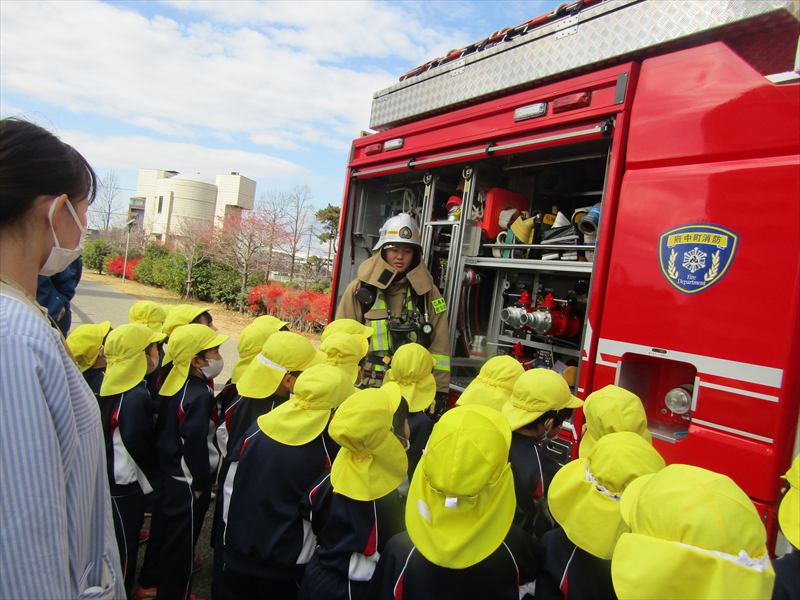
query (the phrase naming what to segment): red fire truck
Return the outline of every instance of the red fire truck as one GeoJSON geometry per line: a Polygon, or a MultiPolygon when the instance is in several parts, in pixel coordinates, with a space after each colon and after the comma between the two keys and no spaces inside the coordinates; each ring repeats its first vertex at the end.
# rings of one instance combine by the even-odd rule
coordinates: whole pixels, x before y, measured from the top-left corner
{"type": "MultiPolygon", "coordinates": [[[[783,474],[797,451],[800,399],[800,17],[797,1],[581,0],[410,70],[398,83],[374,94],[370,128],[377,132],[354,140],[347,169],[334,288],[334,306],[376,243],[380,225],[392,215],[408,211],[419,219],[424,257],[447,303],[451,349],[451,395],[454,399],[472,380],[485,360],[498,353],[512,354],[528,367],[579,368],[574,392],[581,398],[613,382],[636,393],[644,403],[655,445],[668,462],[694,464],[729,475],[747,492],[763,516],[772,548],[776,538],[776,504],[783,474]]],[[[582,413],[550,448],[564,462],[576,456],[582,413]]]]}

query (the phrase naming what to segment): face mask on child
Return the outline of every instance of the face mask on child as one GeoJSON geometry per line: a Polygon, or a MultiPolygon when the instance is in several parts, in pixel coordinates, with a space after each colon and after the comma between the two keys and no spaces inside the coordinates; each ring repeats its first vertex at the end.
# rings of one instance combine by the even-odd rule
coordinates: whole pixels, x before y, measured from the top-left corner
{"type": "Polygon", "coordinates": [[[207,359],[209,365],[200,369],[201,371],[207,379],[212,379],[216,377],[220,374],[223,369],[224,365],[224,359],[207,359]]]}

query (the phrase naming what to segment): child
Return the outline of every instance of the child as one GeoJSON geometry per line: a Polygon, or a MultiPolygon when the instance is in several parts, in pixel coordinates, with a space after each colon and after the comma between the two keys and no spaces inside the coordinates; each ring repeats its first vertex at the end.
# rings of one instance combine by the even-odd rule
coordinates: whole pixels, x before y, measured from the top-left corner
{"type": "MultiPolygon", "coordinates": [[[[302,519],[299,512],[301,499],[314,481],[329,467],[335,458],[338,447],[329,437],[327,430],[332,411],[355,391],[342,371],[329,365],[318,365],[307,369],[298,377],[293,398],[257,420],[228,455],[231,464],[224,483],[224,569],[225,597],[230,599],[295,598],[305,567],[316,545],[310,524],[302,519]]],[[[280,335],[295,335],[278,332],[272,339],[280,335]]]]}
{"type": "MultiPolygon", "coordinates": [[[[128,315],[130,323],[139,323],[148,327],[156,333],[161,333],[166,316],[166,312],[162,307],[155,303],[150,301],[139,301],[133,305],[129,311],[128,315]]],[[[154,405],[154,417],[157,418],[158,410],[158,382],[161,371],[164,355],[164,344],[161,342],[157,344],[158,356],[158,363],[155,370],[147,374],[145,380],[154,405]]]]}
{"type": "Polygon", "coordinates": [[[614,385],[609,385],[599,390],[594,392],[587,397],[584,407],[584,423],[579,450],[579,456],[584,457],[588,455],[599,438],[608,433],[623,431],[635,432],[652,445],[652,438],[647,426],[647,417],[640,399],[634,394],[624,389],[614,385]]]}
{"type": "Polygon", "coordinates": [[[155,369],[158,361],[157,344],[166,336],[140,324],[125,324],[109,333],[105,346],[105,354],[108,365],[101,389],[100,406],[105,437],[109,479],[115,528],[127,593],[131,595],[135,579],[139,537],[144,518],[144,496],[153,490],[152,485],[160,485],[161,471],[152,430],[152,402],[144,380],[145,375],[155,369]]]}
{"type": "Polygon", "coordinates": [[[264,315],[257,318],[256,321],[260,319],[266,323],[274,327],[279,331],[289,332],[288,323],[281,320],[274,316],[270,315],[264,315]]]}
{"type": "MultiPolygon", "coordinates": [[[[215,397],[207,381],[218,375],[224,364],[218,348],[228,337],[218,334],[206,325],[188,324],[175,330],[170,339],[169,350],[174,366],[161,387],[162,411],[159,420],[163,426],[157,439],[158,453],[164,469],[165,495],[162,509],[163,545],[161,550],[158,595],[159,599],[183,598],[187,595],[194,562],[194,548],[210,498],[211,484],[218,465],[219,455],[214,442],[216,427],[215,397]]],[[[172,316],[179,307],[170,312],[172,316]]]]}
{"type": "Polygon", "coordinates": [[[582,406],[583,402],[571,394],[570,388],[561,375],[546,369],[533,369],[523,374],[516,382],[510,401],[502,407],[502,413],[508,420],[513,431],[509,460],[513,472],[517,503],[515,522],[527,532],[536,535],[539,539],[554,526],[547,507],[547,494],[550,482],[559,468],[558,464],[541,450],[540,441],[556,438],[562,422],[570,416],[574,408],[582,406]]]}
{"type": "Polygon", "coordinates": [[[106,370],[106,361],[102,352],[105,339],[111,329],[109,320],[98,324],[87,324],[77,327],[66,339],[74,360],[92,391],[99,400],[100,390],[106,370]]]}
{"type": "Polygon", "coordinates": [[[622,534],[615,547],[612,559],[612,579],[615,592],[621,600],[689,598],[706,599],[767,599],[771,597],[775,576],[766,549],[766,533],[760,515],[747,495],[728,477],[695,466],[672,464],[654,474],[640,477],[630,484],[622,495],[620,511],[631,532],[622,534]]]}
{"type": "Polygon", "coordinates": [[[263,321],[256,320],[245,328],[237,341],[237,350],[240,358],[234,368],[231,378],[217,397],[217,401],[220,420],[217,437],[223,459],[227,452],[228,433],[230,424],[230,417],[234,413],[230,409],[239,396],[237,384],[269,338],[279,330],[263,321]]]}
{"type": "Polygon", "coordinates": [[[472,404],[480,404],[501,411],[504,404],[510,399],[514,385],[519,378],[524,373],[524,369],[520,362],[511,356],[495,356],[484,364],[477,378],[472,381],[456,402],[456,406],[464,406],[472,404]]]}
{"type": "Polygon", "coordinates": [[[329,428],[330,437],[341,446],[329,474],[304,497],[302,514],[307,515],[317,537],[317,548],[307,567],[299,593],[299,599],[355,600],[367,598],[368,585],[389,538],[404,530],[402,500],[397,488],[406,476],[407,462],[405,449],[408,407],[396,383],[385,383],[382,388],[360,391],[344,402],[334,415],[329,428]],[[328,506],[320,507],[319,498],[325,498],[328,506]]]}
{"type": "MultiPolygon", "coordinates": [[[[167,345],[172,334],[177,328],[190,324],[197,324],[206,325],[217,333],[217,329],[213,324],[213,318],[206,308],[184,304],[170,307],[168,311],[166,306],[165,311],[166,316],[162,330],[167,336],[167,345]]],[[[161,371],[158,385],[159,391],[161,386],[168,376],[172,368],[172,359],[169,352],[168,344],[163,358],[161,371]]],[[[213,391],[213,380],[210,383],[213,391]]]]}
{"type": "Polygon", "coordinates": [[[166,314],[163,308],[154,302],[150,301],[139,301],[130,308],[128,315],[130,323],[139,323],[148,327],[153,331],[157,333],[161,333],[166,314]]]}
{"type": "Polygon", "coordinates": [[[391,368],[385,375],[384,382],[395,382],[399,385],[403,398],[408,402],[409,408],[408,422],[410,431],[408,458],[408,482],[410,482],[433,428],[433,423],[426,413],[433,405],[436,392],[436,382],[432,373],[435,360],[423,346],[416,344],[406,344],[396,351],[391,364],[391,368]]]}
{"type": "Polygon", "coordinates": [[[337,333],[347,333],[355,335],[362,335],[367,338],[371,337],[374,331],[372,327],[369,327],[353,319],[342,318],[330,322],[325,328],[321,335],[321,341],[323,342],[330,336],[337,333]]]}
{"type": "Polygon", "coordinates": [[[573,600],[600,598],[616,599],[611,579],[611,559],[615,545],[622,534],[629,531],[619,511],[620,497],[629,484],[638,477],[657,472],[665,467],[664,460],[653,447],[639,436],[630,432],[608,434],[601,438],[587,458],[581,458],[565,465],[553,478],[548,493],[548,504],[553,517],[563,528],[556,528],[546,533],[543,540],[547,556],[544,573],[537,583],[536,598],[543,600],[562,600],[567,597],[573,600]]]}
{"type": "Polygon", "coordinates": [[[360,382],[360,370],[359,363],[366,355],[369,345],[367,338],[359,334],[352,335],[348,333],[341,332],[327,336],[320,346],[320,351],[327,355],[326,363],[331,364],[344,371],[348,378],[356,385],[360,382]]]}
{"type": "Polygon", "coordinates": [[[327,357],[324,353],[316,350],[309,340],[298,334],[282,330],[268,338],[261,351],[248,367],[237,383],[240,398],[231,406],[232,414],[226,417],[229,427],[228,448],[232,448],[259,417],[269,412],[279,406],[288,399],[298,377],[305,369],[324,363],[327,357]]]}
{"type": "Polygon", "coordinates": [[[781,558],[772,562],[776,575],[776,579],[772,597],[773,600],[800,600],[800,553],[798,549],[800,545],[800,454],[794,460],[789,471],[783,476],[787,481],[785,493],[780,501],[778,513],[779,526],[784,535],[792,546],[792,550],[781,558]]]}
{"type": "Polygon", "coordinates": [[[508,461],[511,432],[507,420],[495,410],[484,406],[471,405],[446,412],[434,428],[426,451],[419,464],[411,484],[405,515],[408,532],[393,536],[382,554],[369,590],[369,598],[382,600],[483,598],[495,600],[517,600],[532,590],[544,560],[544,553],[539,543],[512,524],[515,503],[513,478],[508,461]]]}

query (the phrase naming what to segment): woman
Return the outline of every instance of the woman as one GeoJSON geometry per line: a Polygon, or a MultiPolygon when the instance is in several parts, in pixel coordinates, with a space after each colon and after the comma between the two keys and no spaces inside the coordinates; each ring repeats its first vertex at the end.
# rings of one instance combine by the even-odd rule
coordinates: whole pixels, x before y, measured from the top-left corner
{"type": "Polygon", "coordinates": [[[0,597],[71,598],[125,598],[125,593],[112,520],[103,438],[97,402],[70,355],[60,331],[36,301],[37,274],[50,275],[63,271],[82,252],[87,210],[96,190],[96,175],[81,154],[42,128],[14,118],[0,120],[0,382],[0,410],[6,417],[0,421],[0,452],[3,476],[0,485],[0,513],[4,521],[0,549],[0,597]]]}

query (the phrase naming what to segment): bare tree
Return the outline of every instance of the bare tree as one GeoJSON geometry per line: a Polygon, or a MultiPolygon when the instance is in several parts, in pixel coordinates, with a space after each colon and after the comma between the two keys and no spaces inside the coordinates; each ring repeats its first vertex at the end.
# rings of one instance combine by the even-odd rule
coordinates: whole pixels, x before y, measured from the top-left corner
{"type": "Polygon", "coordinates": [[[283,248],[289,256],[290,264],[290,280],[293,280],[298,251],[302,248],[308,236],[312,234],[315,223],[315,212],[311,202],[313,198],[309,184],[294,186],[288,197],[288,221],[286,227],[286,241],[283,248]]]}
{"type": "Polygon", "coordinates": [[[197,298],[197,291],[193,274],[194,268],[215,254],[217,248],[215,242],[216,232],[211,222],[198,219],[184,218],[176,225],[177,233],[171,237],[175,254],[182,258],[185,263],[187,273],[187,277],[184,285],[183,298],[197,298]]]}
{"type": "Polygon", "coordinates": [[[272,217],[263,206],[257,206],[252,210],[244,210],[226,215],[223,225],[216,238],[216,259],[236,271],[241,276],[241,292],[244,293],[249,279],[258,266],[258,258],[263,251],[275,242],[270,226],[272,217]]]}
{"type": "Polygon", "coordinates": [[[120,183],[114,170],[110,170],[106,174],[100,181],[98,185],[96,197],[89,210],[91,218],[92,225],[106,233],[108,232],[115,217],[122,214],[123,207],[121,202],[120,193],[121,195],[120,183]]]}
{"type": "Polygon", "coordinates": [[[269,279],[271,271],[275,268],[276,264],[284,262],[276,256],[276,251],[280,250],[286,236],[286,228],[289,218],[290,193],[283,190],[268,190],[259,197],[258,205],[265,209],[265,225],[270,238],[268,244],[264,251],[265,256],[264,267],[267,281],[269,279]]]}

